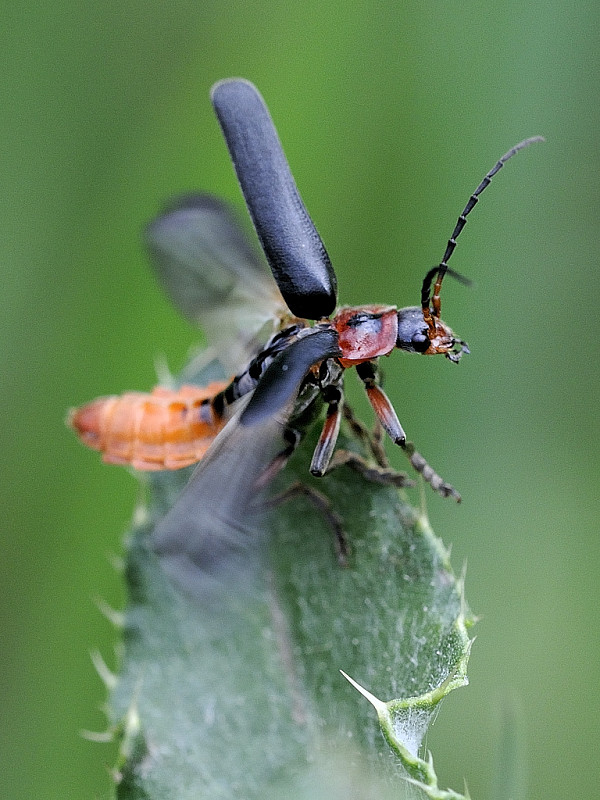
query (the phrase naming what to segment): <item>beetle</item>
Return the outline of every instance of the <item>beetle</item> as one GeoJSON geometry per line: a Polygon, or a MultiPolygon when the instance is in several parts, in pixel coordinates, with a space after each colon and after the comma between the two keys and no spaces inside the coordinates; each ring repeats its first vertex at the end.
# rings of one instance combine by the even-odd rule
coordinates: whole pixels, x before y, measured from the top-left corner
{"type": "Polygon", "coordinates": [[[203,400],[225,424],[177,502],[155,530],[155,545],[161,554],[194,550],[181,542],[203,539],[216,518],[236,530],[240,524],[240,508],[245,508],[263,477],[284,465],[302,436],[302,421],[321,399],[326,404],[326,419],[309,468],[314,476],[324,476],[332,462],[343,410],[343,379],[346,368],[355,367],[378,421],[393,441],[405,450],[413,466],[440,495],[460,500],[459,492],[440,478],[408,441],[393,406],[380,384],[376,360],[396,349],[426,355],[443,355],[456,364],[470,349],[441,318],[441,287],[446,274],[466,284],[466,279],[448,266],[459,236],[481,193],[509,159],[528,145],[544,140],[539,135],[521,141],[504,154],[478,185],[457,220],[440,264],[427,271],[422,283],[420,305],[401,308],[389,305],[343,307],[337,311],[337,279],[324,245],[298,191],[265,102],[254,85],[244,79],[226,79],[212,87],[211,98],[254,228],[278,289],[266,284],[245,240],[223,204],[205,195],[188,197],[169,208],[151,224],[146,237],[161,281],[186,315],[213,322],[217,340],[225,340],[230,320],[219,318],[227,302],[237,296],[243,308],[264,309],[262,323],[269,317],[272,332],[263,347],[255,339],[256,321],[240,329],[221,352],[239,364],[241,353],[255,352],[248,365],[224,388],[203,400]],[[208,261],[221,266],[223,249],[227,251],[227,280],[205,268],[208,261]],[[222,490],[225,474],[228,482],[227,497],[222,490]],[[241,407],[231,416],[230,409],[236,404],[241,407]]]}
{"type": "MultiPolygon", "coordinates": [[[[279,343],[287,336],[292,353],[304,337],[320,335],[323,348],[299,382],[305,393],[310,384],[323,396],[327,405],[327,418],[309,469],[314,476],[326,474],[334,450],[339,428],[343,398],[343,370],[355,366],[379,422],[395,443],[406,449],[413,464],[440,494],[460,499],[457,491],[440,479],[420,456],[407,447],[406,436],[395,411],[378,380],[377,359],[397,348],[407,352],[431,355],[441,354],[456,364],[469,347],[441,319],[441,286],[446,273],[464,282],[464,278],[447,266],[459,236],[480,195],[509,158],[541,137],[533,137],[520,142],[502,156],[477,187],[458,219],[440,264],[427,272],[422,284],[420,305],[398,309],[394,306],[373,305],[341,309],[334,314],[337,303],[337,280],[325,247],[299,194],[267,107],[256,87],[243,79],[228,79],[215,84],[211,93],[212,102],[228,148],[248,210],[267,261],[287,307],[296,320],[293,325],[277,334],[279,343]],[[317,323],[308,327],[308,319],[317,323]]],[[[285,355],[287,376],[270,358],[258,357],[243,376],[253,376],[259,388],[242,419],[246,424],[273,413],[284,405],[284,400],[274,400],[276,393],[287,402],[298,392],[297,380],[288,370],[293,354],[285,355]]],[[[229,400],[238,397],[239,378],[232,383],[229,400]]]]}
{"type": "Polygon", "coordinates": [[[436,474],[408,441],[394,409],[378,382],[376,359],[396,349],[428,355],[442,354],[455,364],[469,348],[441,319],[441,287],[446,274],[465,280],[447,266],[459,236],[480,195],[505,163],[523,148],[543,140],[539,135],[518,143],[497,161],[470,197],[455,226],[439,265],[429,270],[422,281],[420,306],[397,309],[393,306],[366,306],[336,310],[337,282],[327,251],[300,197],[267,108],[255,86],[242,79],[219,81],[210,95],[258,238],[287,308],[296,319],[276,334],[279,352],[263,357],[270,347],[253,360],[241,379],[235,379],[223,397],[234,401],[239,386],[246,381],[257,387],[222,431],[175,504],[155,529],[153,543],[168,570],[193,578],[198,567],[204,575],[222,562],[221,554],[244,553],[248,534],[246,513],[259,485],[288,459],[303,432],[295,424],[319,397],[326,403],[326,418],[311,464],[311,472],[318,477],[328,471],[337,439],[343,402],[343,375],[346,368],[355,366],[377,418],[392,440],[405,449],[411,462],[438,493],[460,500],[460,494],[436,474]]]}

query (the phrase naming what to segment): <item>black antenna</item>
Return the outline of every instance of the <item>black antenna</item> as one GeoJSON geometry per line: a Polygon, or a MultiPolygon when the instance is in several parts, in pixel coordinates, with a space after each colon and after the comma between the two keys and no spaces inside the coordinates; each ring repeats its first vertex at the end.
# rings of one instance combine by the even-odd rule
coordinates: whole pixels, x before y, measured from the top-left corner
{"type": "Polygon", "coordinates": [[[498,160],[494,167],[487,173],[472,195],[458,219],[453,232],[449,240],[441,263],[436,267],[428,271],[423,281],[421,293],[421,303],[425,319],[431,327],[436,328],[432,318],[439,318],[441,309],[439,295],[443,278],[447,272],[457,278],[459,274],[448,268],[448,262],[456,246],[458,237],[465,225],[469,214],[478,202],[479,196],[490,183],[492,179],[508,160],[518,152],[533,143],[546,141],[543,136],[534,136],[520,142],[514,146],[498,160]],[[433,279],[437,273],[433,294],[433,309],[430,309],[431,296],[430,292],[433,279]]]}

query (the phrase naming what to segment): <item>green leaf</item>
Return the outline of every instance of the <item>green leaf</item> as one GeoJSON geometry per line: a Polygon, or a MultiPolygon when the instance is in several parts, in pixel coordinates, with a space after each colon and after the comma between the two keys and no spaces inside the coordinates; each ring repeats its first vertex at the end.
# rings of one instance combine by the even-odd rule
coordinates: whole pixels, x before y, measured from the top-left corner
{"type": "Polygon", "coordinates": [[[447,551],[431,530],[424,514],[412,508],[396,489],[376,485],[346,465],[319,480],[309,477],[308,466],[314,442],[313,431],[276,481],[275,492],[298,480],[323,493],[342,520],[349,551],[346,565],[340,564],[336,539],[325,515],[304,495],[278,504],[267,513],[248,551],[247,563],[216,584],[209,597],[199,598],[185,593],[166,575],[150,544],[151,532],[190,476],[189,470],[146,477],[147,500],[138,507],[126,545],[125,575],[129,600],[123,618],[122,669],[110,693],[110,720],[120,742],[120,757],[115,769],[117,798],[154,799],[291,797],[298,798],[458,798],[462,796],[439,788],[431,760],[420,754],[422,740],[443,696],[465,683],[470,641],[466,630],[472,621],[464,600],[462,580],[453,576],[447,551]]]}

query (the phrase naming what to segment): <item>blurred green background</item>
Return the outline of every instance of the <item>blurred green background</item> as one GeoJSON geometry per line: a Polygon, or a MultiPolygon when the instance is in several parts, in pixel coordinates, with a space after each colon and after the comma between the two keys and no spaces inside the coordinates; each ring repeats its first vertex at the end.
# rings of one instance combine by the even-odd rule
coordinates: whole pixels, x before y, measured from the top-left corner
{"type": "Polygon", "coordinates": [[[461,789],[464,777],[474,798],[489,798],[503,718],[513,708],[525,743],[521,753],[531,798],[596,797],[599,683],[598,523],[597,334],[600,139],[599,64],[600,6],[595,2],[444,3],[440,2],[192,2],[188,0],[92,3],[7,4],[0,36],[1,125],[0,282],[2,606],[1,615],[0,797],[10,798],[107,798],[112,748],[83,740],[80,729],[102,730],[104,689],[89,660],[95,648],[114,666],[114,634],[92,600],[122,604],[121,581],[112,564],[136,497],[136,484],[124,469],[103,467],[62,425],[66,408],[97,395],[152,387],[158,354],[177,370],[199,335],[176,315],[154,283],[140,247],[140,228],[164,199],[181,190],[204,188],[242,203],[208,99],[209,86],[220,77],[242,75],[258,84],[272,111],[301,192],[336,264],[342,302],[415,304],[424,270],[438,262],[457,215],[484,173],[504,151],[523,137],[543,132],[548,141],[519,154],[500,174],[471,218],[452,264],[477,282],[472,291],[446,281],[443,316],[473,349],[460,365],[397,354],[386,363],[387,387],[410,437],[464,496],[462,507],[427,494],[431,523],[452,549],[456,570],[468,559],[467,596],[480,621],[470,667],[471,686],[449,698],[428,738],[441,784],[461,789]]]}

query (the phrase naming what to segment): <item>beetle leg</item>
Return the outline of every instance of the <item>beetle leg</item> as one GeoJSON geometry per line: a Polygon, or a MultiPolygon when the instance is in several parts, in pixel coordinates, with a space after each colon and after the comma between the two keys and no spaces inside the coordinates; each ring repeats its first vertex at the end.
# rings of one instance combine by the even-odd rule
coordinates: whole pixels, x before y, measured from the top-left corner
{"type": "Polygon", "coordinates": [[[415,485],[406,473],[395,470],[389,467],[385,467],[370,464],[362,457],[356,453],[350,451],[338,449],[330,462],[329,472],[341,466],[348,466],[360,474],[367,480],[374,483],[387,486],[394,486],[398,488],[410,487],[415,485]]]}
{"type": "Polygon", "coordinates": [[[406,441],[406,437],[391,403],[377,382],[377,368],[373,362],[365,362],[357,366],[357,372],[365,385],[369,400],[377,416],[383,427],[393,440],[405,451],[412,466],[434,490],[443,497],[452,497],[459,503],[462,497],[453,487],[442,479],[428,463],[422,455],[416,451],[413,443],[406,441]]]}
{"type": "Polygon", "coordinates": [[[389,462],[383,444],[383,428],[380,423],[378,418],[376,417],[374,429],[371,433],[364,424],[357,418],[348,404],[344,402],[343,409],[343,415],[351,430],[354,436],[367,447],[369,448],[378,465],[384,469],[389,467],[389,462]]]}
{"type": "Polygon", "coordinates": [[[461,496],[459,492],[441,478],[428,463],[422,455],[415,450],[415,445],[411,442],[407,442],[403,448],[406,453],[413,468],[422,475],[423,479],[439,494],[443,497],[451,497],[460,503],[461,501],[461,496]]]}
{"type": "Polygon", "coordinates": [[[273,507],[296,497],[304,497],[311,502],[318,512],[322,514],[334,533],[337,559],[340,566],[344,567],[348,566],[348,560],[350,549],[341,518],[335,511],[329,499],[323,494],[317,490],[300,482],[295,482],[279,493],[265,501],[264,506],[273,507]]]}
{"type": "MultiPolygon", "coordinates": [[[[350,408],[341,402],[333,409],[333,404],[329,406],[327,418],[313,457],[313,464],[322,452],[321,447],[322,441],[331,447],[331,451],[321,472],[317,473],[313,472],[311,464],[311,471],[319,477],[330,472],[340,466],[346,465],[358,472],[367,480],[379,484],[400,487],[413,486],[414,482],[404,473],[393,470],[389,466],[385,452],[378,438],[374,437],[354,415],[350,408]],[[339,430],[339,419],[342,413],[355,437],[371,450],[376,461],[375,465],[369,463],[361,456],[353,452],[341,449],[333,452],[334,442],[329,434],[329,427],[335,424],[329,420],[335,413],[337,426],[339,430]]],[[[336,429],[335,438],[338,438],[336,429]]]]}
{"type": "Polygon", "coordinates": [[[379,385],[376,366],[374,362],[368,361],[357,366],[357,373],[365,385],[367,396],[381,424],[392,440],[402,448],[406,442],[406,436],[391,402],[383,390],[379,385]]]}
{"type": "Polygon", "coordinates": [[[255,481],[254,486],[255,490],[260,490],[268,486],[285,466],[298,446],[302,438],[300,432],[289,426],[284,430],[283,435],[285,446],[272,460],[255,481]]]}
{"type": "MultiPolygon", "coordinates": [[[[406,473],[397,471],[391,468],[377,465],[371,465],[356,453],[344,450],[337,450],[330,462],[328,472],[341,466],[347,466],[355,470],[367,480],[379,484],[400,488],[414,486],[414,482],[410,479],[406,473]]],[[[443,497],[451,497],[461,503],[461,496],[457,490],[441,478],[428,463],[421,454],[416,451],[413,442],[407,442],[403,448],[412,466],[434,490],[443,497]]]]}
{"type": "Polygon", "coordinates": [[[326,419],[323,427],[311,461],[310,470],[311,474],[317,477],[322,477],[327,470],[333,454],[338,437],[341,419],[341,412],[340,401],[330,402],[327,408],[326,419]]]}

